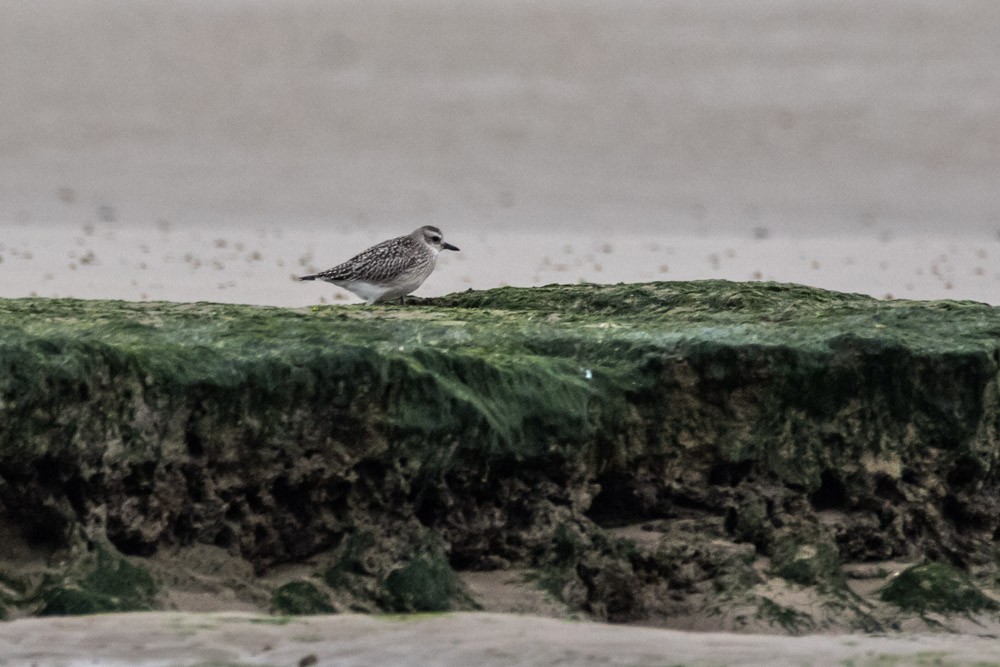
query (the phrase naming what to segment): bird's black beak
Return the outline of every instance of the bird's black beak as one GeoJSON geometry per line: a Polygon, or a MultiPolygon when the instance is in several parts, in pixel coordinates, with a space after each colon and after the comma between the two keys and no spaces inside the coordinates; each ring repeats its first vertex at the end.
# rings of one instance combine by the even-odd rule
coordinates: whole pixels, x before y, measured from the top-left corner
{"type": "Polygon", "coordinates": [[[459,251],[459,248],[449,243],[445,242],[443,242],[441,246],[442,248],[443,249],[455,251],[459,251]]]}

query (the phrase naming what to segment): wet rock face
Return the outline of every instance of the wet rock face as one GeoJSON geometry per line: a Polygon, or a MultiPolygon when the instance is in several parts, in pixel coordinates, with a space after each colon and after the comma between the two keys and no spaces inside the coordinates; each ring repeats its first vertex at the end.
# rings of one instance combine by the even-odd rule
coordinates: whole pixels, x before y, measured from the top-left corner
{"type": "MultiPolygon", "coordinates": [[[[647,622],[717,608],[727,627],[754,627],[758,621],[801,630],[826,622],[759,593],[770,580],[840,599],[848,589],[842,564],[930,559],[982,573],[997,561],[1000,527],[997,432],[1000,313],[983,304],[944,302],[886,302],[788,285],[709,282],[605,286],[579,285],[464,293],[404,306],[317,308],[306,312],[222,305],[20,300],[0,302],[0,522],[37,554],[116,552],[139,562],[166,549],[209,544],[246,559],[261,573],[276,565],[318,558],[316,600],[331,599],[334,608],[412,611],[474,605],[450,571],[536,567],[540,584],[558,598],[601,619],[647,622]]],[[[312,589],[297,583],[278,598],[291,608],[312,589]]],[[[858,627],[869,627],[877,613],[853,607],[858,627]]]]}

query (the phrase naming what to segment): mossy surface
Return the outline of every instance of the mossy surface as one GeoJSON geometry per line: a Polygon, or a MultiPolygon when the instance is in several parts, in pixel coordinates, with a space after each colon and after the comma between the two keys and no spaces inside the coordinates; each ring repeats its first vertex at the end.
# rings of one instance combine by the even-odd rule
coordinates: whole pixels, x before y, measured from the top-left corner
{"type": "Polygon", "coordinates": [[[830,544],[811,544],[807,542],[800,543],[791,539],[785,539],[775,547],[772,562],[774,573],[788,581],[807,586],[822,586],[830,591],[846,591],[846,579],[842,571],[838,551],[830,544]]]}
{"type": "Polygon", "coordinates": [[[456,575],[442,555],[431,552],[425,552],[416,555],[400,567],[392,571],[386,576],[384,584],[389,600],[388,610],[395,612],[441,612],[453,609],[454,600],[461,594],[461,587],[456,575]]]}
{"type": "MultiPolygon", "coordinates": [[[[942,447],[956,446],[969,435],[983,396],[975,390],[996,371],[996,335],[1000,325],[995,309],[978,303],[882,301],[791,285],[708,282],[608,286],[559,286],[526,290],[507,288],[442,297],[417,306],[376,308],[320,307],[305,311],[207,304],[169,304],[27,299],[0,301],[0,397],[7,422],[0,454],[10,458],[23,447],[32,458],[66,450],[77,438],[109,437],[121,445],[120,455],[144,460],[163,446],[135,411],[146,397],[169,403],[200,399],[208,412],[230,419],[253,414],[245,435],[268,443],[281,423],[310,397],[327,397],[346,416],[370,425],[401,448],[475,435],[477,455],[498,458],[547,457],[554,447],[582,453],[630,422],[630,403],[646,392],[664,391],[663,378],[679,359],[707,385],[721,391],[763,379],[756,438],[735,438],[722,452],[731,460],[757,459],[787,480],[818,487],[821,467],[840,453],[819,448],[808,422],[835,414],[848,401],[866,399],[874,421],[894,422],[910,410],[942,447]],[[790,450],[763,428],[769,408],[787,411],[801,436],[790,450]],[[68,422],[65,409],[79,403],[116,412],[119,422],[102,427],[94,409],[68,422]],[[962,373],[962,377],[939,372],[941,364],[962,373]]],[[[440,456],[424,465],[447,469],[448,461],[440,456]]],[[[692,414],[684,416],[704,421],[710,415],[692,414]]],[[[593,451],[613,458],[622,452],[593,451]]]]}
{"type": "Polygon", "coordinates": [[[307,615],[335,613],[335,609],[331,603],[328,595],[319,589],[314,583],[307,581],[292,581],[281,586],[274,590],[272,596],[272,609],[275,613],[291,615],[307,615]]]}
{"type": "Polygon", "coordinates": [[[881,599],[905,610],[923,613],[929,611],[945,613],[971,613],[997,610],[1000,606],[997,602],[984,594],[970,579],[966,574],[944,564],[929,562],[910,567],[898,574],[880,592],[881,599]]]}
{"type": "MultiPolygon", "coordinates": [[[[581,285],[469,292],[397,306],[288,309],[210,304],[136,303],[38,299],[0,300],[0,522],[46,553],[104,544],[132,558],[149,555],[166,546],[209,545],[243,557],[259,570],[324,554],[319,572],[339,607],[363,611],[469,607],[453,571],[514,566],[534,567],[565,602],[611,620],[642,620],[683,607],[678,597],[704,595],[718,602],[754,585],[758,573],[745,561],[757,555],[772,558],[769,576],[830,592],[844,588],[839,564],[929,557],[970,564],[996,562],[1000,517],[1000,310],[977,303],[884,301],[792,285],[706,281],[633,285],[581,285]],[[712,541],[631,550],[604,531],[649,521],[665,522],[664,534],[713,535],[712,541]]],[[[52,601],[52,608],[98,608],[124,596],[105,592],[85,604],[78,581],[52,601]]]]}
{"type": "Polygon", "coordinates": [[[42,616],[69,615],[152,610],[156,608],[157,584],[146,570],[104,549],[76,564],[70,576],[44,581],[36,595],[41,603],[37,613],[42,616]]]}

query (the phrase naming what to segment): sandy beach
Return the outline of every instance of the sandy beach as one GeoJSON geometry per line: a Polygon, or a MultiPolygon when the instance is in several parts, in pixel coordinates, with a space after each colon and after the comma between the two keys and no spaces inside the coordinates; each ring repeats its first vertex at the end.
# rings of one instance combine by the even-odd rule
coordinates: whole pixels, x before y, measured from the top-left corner
{"type": "Polygon", "coordinates": [[[860,635],[819,635],[796,637],[695,633],[616,626],[517,615],[466,613],[409,617],[337,616],[280,619],[242,614],[208,614],[150,613],[125,616],[106,615],[58,620],[23,619],[0,626],[0,665],[44,665],[53,667],[112,666],[264,665],[299,666],[437,665],[459,667],[470,665],[707,665],[734,664],[763,667],[842,665],[989,665],[996,659],[996,638],[947,635],[868,636],[860,635]]]}
{"type": "Polygon", "coordinates": [[[171,3],[97,1],[85,5],[0,1],[0,85],[6,100],[0,111],[0,295],[227,301],[292,306],[355,299],[333,287],[293,285],[291,275],[335,265],[374,242],[435,223],[463,252],[447,258],[419,294],[503,285],[710,278],[792,281],[883,297],[975,299],[1000,304],[994,256],[1000,251],[996,116],[1000,113],[1000,56],[994,46],[1000,8],[982,0],[947,8],[937,3],[775,0],[744,6],[698,0],[528,3],[380,0],[374,4],[243,0],[171,3]]]}
{"type": "MultiPolygon", "coordinates": [[[[969,237],[924,236],[861,240],[842,237],[751,239],[731,235],[689,236],[626,233],[610,237],[594,234],[568,234],[540,231],[488,233],[461,226],[444,231],[447,239],[461,248],[461,252],[441,254],[437,270],[414,295],[433,296],[470,289],[585,282],[603,283],[714,279],[792,282],[884,298],[974,300],[1000,305],[1000,270],[996,266],[1000,243],[969,237]]],[[[183,301],[206,301],[296,307],[328,303],[357,304],[361,301],[349,292],[325,283],[299,283],[294,278],[331,267],[384,238],[407,233],[409,228],[341,232],[310,228],[211,226],[196,228],[169,225],[127,226],[115,223],[92,223],[81,225],[13,226],[0,242],[0,297],[28,296],[183,301]]]]}

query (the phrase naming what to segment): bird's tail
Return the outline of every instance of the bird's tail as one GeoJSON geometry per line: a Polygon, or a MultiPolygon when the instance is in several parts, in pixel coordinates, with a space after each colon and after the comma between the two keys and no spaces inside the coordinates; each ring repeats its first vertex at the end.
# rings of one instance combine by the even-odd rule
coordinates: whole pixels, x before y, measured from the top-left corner
{"type": "Polygon", "coordinates": [[[318,276],[314,274],[315,275],[310,275],[298,277],[297,280],[300,281],[311,281],[315,280],[318,276]]]}

